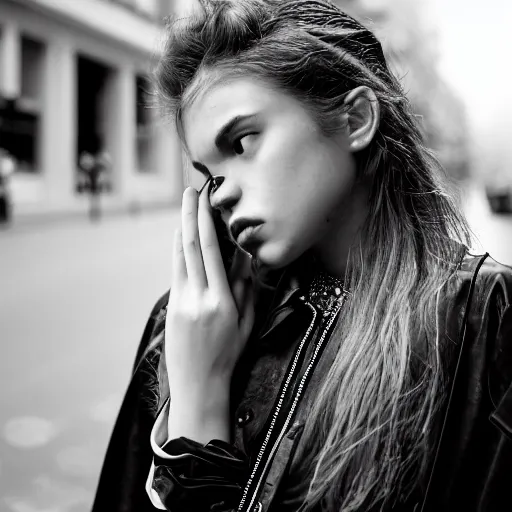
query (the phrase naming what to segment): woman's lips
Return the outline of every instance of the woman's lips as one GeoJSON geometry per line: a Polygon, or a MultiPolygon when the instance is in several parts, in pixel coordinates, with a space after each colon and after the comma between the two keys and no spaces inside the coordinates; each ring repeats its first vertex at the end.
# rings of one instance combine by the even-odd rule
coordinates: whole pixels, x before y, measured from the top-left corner
{"type": "Polygon", "coordinates": [[[263,224],[259,224],[254,226],[249,226],[241,231],[237,238],[237,244],[241,246],[245,250],[250,253],[249,249],[259,242],[256,236],[258,232],[262,225],[263,224]]]}

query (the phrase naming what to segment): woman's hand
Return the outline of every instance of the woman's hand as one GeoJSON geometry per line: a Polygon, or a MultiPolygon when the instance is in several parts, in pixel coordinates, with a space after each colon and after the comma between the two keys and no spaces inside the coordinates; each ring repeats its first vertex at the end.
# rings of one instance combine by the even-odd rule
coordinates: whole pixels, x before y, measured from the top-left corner
{"type": "Polygon", "coordinates": [[[182,214],[182,227],[175,232],[172,268],[172,284],[167,310],[165,333],[165,353],[172,405],[181,411],[200,408],[189,421],[197,421],[210,411],[229,409],[229,391],[231,376],[236,362],[250,334],[254,321],[254,293],[249,271],[250,267],[249,257],[241,252],[235,259],[229,281],[225,272],[212,217],[207,193],[199,194],[192,188],[187,188],[183,193],[182,214]]]}

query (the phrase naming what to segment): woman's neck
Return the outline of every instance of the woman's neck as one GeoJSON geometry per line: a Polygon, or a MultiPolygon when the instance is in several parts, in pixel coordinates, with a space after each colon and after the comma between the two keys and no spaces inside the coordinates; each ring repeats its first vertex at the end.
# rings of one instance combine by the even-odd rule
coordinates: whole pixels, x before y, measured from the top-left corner
{"type": "Polygon", "coordinates": [[[351,192],[330,215],[325,223],[331,224],[320,241],[313,247],[311,251],[321,268],[328,274],[335,277],[344,278],[350,250],[359,244],[361,231],[369,210],[369,187],[361,184],[354,187],[351,192]]]}

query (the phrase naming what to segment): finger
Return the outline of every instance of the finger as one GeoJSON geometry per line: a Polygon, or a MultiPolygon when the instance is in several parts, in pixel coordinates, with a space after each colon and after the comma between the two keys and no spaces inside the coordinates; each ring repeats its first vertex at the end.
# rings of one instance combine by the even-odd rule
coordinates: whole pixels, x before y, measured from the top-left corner
{"type": "Polygon", "coordinates": [[[251,263],[252,259],[250,255],[244,251],[237,248],[235,252],[231,266],[228,273],[229,275],[229,282],[233,282],[237,279],[247,278],[252,275],[251,267],[251,263]]]}
{"type": "Polygon", "coordinates": [[[238,312],[240,318],[243,314],[244,306],[244,301],[246,293],[246,283],[241,279],[237,279],[232,285],[231,290],[238,312]]]}
{"type": "Polygon", "coordinates": [[[187,187],[184,192],[183,196],[182,211],[182,239],[184,256],[188,281],[193,286],[200,289],[206,288],[207,283],[199,237],[198,224],[198,198],[197,191],[191,187],[187,187]]]}
{"type": "Polygon", "coordinates": [[[242,312],[239,324],[243,339],[247,340],[251,333],[255,319],[255,308],[256,294],[254,285],[251,278],[247,278],[245,281],[245,294],[242,308],[242,312]]]}
{"type": "Polygon", "coordinates": [[[180,226],[174,231],[173,250],[171,282],[171,290],[181,290],[184,284],[187,280],[187,274],[182,241],[182,232],[180,226]]]}
{"type": "Polygon", "coordinates": [[[225,293],[229,293],[229,286],[223,262],[209,200],[207,187],[199,198],[198,218],[199,234],[205,272],[207,277],[208,287],[225,293]]]}
{"type": "Polygon", "coordinates": [[[229,281],[231,286],[231,290],[237,306],[240,315],[243,315],[244,299],[245,301],[247,279],[251,279],[251,259],[249,255],[243,251],[237,249],[229,273],[229,281]]]}

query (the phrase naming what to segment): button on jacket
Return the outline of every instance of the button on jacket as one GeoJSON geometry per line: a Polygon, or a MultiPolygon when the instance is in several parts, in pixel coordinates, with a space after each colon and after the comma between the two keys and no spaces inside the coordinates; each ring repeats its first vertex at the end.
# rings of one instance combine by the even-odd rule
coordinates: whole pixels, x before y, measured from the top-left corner
{"type": "MultiPolygon", "coordinates": [[[[141,512],[163,508],[178,512],[182,510],[237,510],[241,500],[246,510],[297,511],[308,487],[296,470],[295,452],[299,445],[308,407],[338,350],[331,334],[336,325],[333,321],[319,348],[320,335],[325,330],[314,311],[302,298],[300,279],[289,270],[283,273],[275,289],[262,294],[260,322],[254,330],[246,352],[235,369],[232,390],[232,443],[213,440],[205,446],[184,438],[157,443],[159,429],[164,428],[168,401],[159,412],[148,401],[148,371],[143,354],[161,330],[168,294],[164,295],[154,307],[141,340],[133,375],[112,434],[99,482],[93,512],[141,512]],[[295,366],[286,391],[283,395],[283,377],[290,374],[295,359],[295,366]],[[281,399],[278,415],[274,414],[281,399]]],[[[440,434],[435,442],[430,470],[409,504],[399,510],[421,511],[490,511],[509,510],[512,496],[509,489],[512,471],[512,269],[486,256],[467,255],[447,287],[438,311],[440,334],[451,339],[453,350],[445,354],[449,379],[449,397],[441,414],[440,434]]]]}

